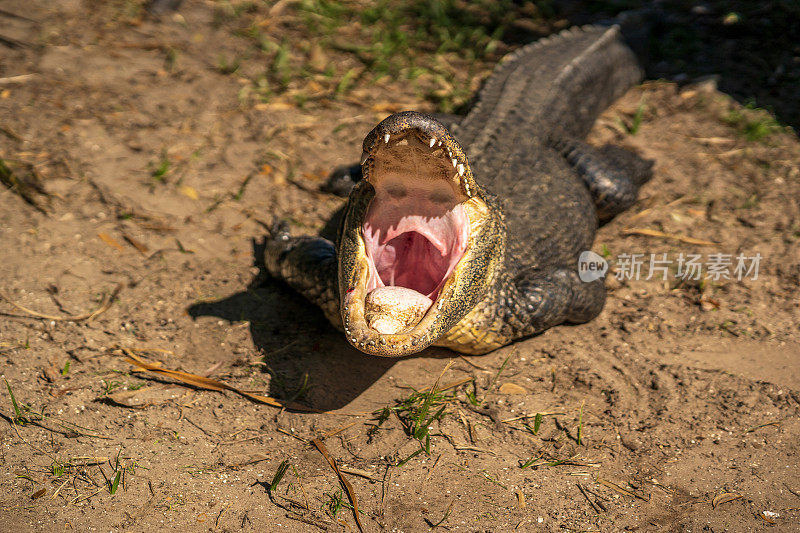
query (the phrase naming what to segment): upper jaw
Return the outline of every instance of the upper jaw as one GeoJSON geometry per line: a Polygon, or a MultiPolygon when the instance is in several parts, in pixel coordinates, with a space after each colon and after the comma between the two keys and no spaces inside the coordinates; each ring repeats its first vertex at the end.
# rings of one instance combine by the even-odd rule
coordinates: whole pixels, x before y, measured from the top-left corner
{"type": "Polygon", "coordinates": [[[443,157],[453,170],[453,179],[466,199],[471,198],[478,193],[478,187],[475,181],[465,153],[460,145],[445,126],[429,115],[412,111],[404,111],[390,116],[379,123],[364,139],[361,160],[364,179],[369,182],[374,159],[380,148],[390,144],[393,139],[397,142],[397,136],[413,135],[432,149],[441,148],[443,157]]]}

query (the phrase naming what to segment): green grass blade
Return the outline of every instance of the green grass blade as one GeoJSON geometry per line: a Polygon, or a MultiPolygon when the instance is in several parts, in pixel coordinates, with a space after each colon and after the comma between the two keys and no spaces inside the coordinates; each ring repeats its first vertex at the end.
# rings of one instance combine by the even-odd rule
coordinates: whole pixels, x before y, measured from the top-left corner
{"type": "Polygon", "coordinates": [[[123,472],[122,470],[118,470],[110,487],[110,495],[114,495],[118,488],[121,478],[123,472]]]}
{"type": "Polygon", "coordinates": [[[541,413],[537,413],[534,418],[533,433],[535,435],[537,435],[540,429],[541,424],[543,416],[541,413]]]}
{"type": "Polygon", "coordinates": [[[9,393],[14,411],[15,412],[14,423],[18,425],[24,425],[25,421],[26,421],[21,412],[19,408],[12,390],[8,381],[4,379],[8,392],[9,393]]]}
{"type": "Polygon", "coordinates": [[[419,449],[414,452],[409,456],[405,459],[399,462],[399,463],[395,466],[400,467],[404,465],[409,461],[424,451],[423,449],[419,449]]]}
{"type": "Polygon", "coordinates": [[[270,493],[274,492],[277,488],[280,482],[284,476],[290,465],[289,460],[285,460],[280,463],[270,484],[269,489],[270,493]]]}

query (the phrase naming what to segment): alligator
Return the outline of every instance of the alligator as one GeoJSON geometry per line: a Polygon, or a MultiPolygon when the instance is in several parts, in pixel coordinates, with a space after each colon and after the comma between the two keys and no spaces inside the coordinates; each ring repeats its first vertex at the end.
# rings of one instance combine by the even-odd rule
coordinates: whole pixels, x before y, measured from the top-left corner
{"type": "Polygon", "coordinates": [[[603,279],[583,282],[578,274],[578,255],[591,248],[598,225],[632,205],[651,170],[632,153],[591,147],[583,141],[597,116],[643,76],[632,51],[627,47],[617,26],[575,27],[525,46],[505,57],[486,80],[470,112],[449,128],[436,117],[410,110],[394,114],[380,122],[364,139],[359,173],[354,171],[335,243],[320,236],[291,236],[286,223],[277,223],[266,242],[265,261],[268,272],[318,305],[332,324],[342,330],[351,346],[369,354],[397,358],[435,345],[468,354],[482,354],[563,323],[586,323],[601,312],[606,298],[603,279]]]}

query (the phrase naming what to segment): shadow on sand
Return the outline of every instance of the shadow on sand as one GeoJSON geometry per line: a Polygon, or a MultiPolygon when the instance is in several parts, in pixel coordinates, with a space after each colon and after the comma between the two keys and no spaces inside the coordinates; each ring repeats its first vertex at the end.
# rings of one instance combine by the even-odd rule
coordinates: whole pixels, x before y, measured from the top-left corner
{"type": "MultiPolygon", "coordinates": [[[[187,310],[191,317],[211,316],[232,322],[249,321],[251,337],[256,348],[264,354],[265,369],[271,375],[269,395],[285,400],[293,400],[318,410],[334,410],[346,406],[384,375],[398,359],[376,357],[359,352],[347,343],[342,333],[331,326],[318,308],[300,296],[283,283],[271,279],[265,270],[263,262],[263,244],[253,242],[254,263],[260,269],[246,290],[217,301],[205,302],[192,305],[187,310]]],[[[452,357],[453,353],[444,349],[432,348],[412,357],[452,357]]]]}

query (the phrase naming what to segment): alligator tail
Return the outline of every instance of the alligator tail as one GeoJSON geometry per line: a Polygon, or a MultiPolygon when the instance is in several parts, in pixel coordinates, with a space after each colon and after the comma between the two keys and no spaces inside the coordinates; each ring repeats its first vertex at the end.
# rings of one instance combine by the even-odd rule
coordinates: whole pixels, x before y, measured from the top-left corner
{"type": "Polygon", "coordinates": [[[499,64],[482,89],[476,104],[456,130],[456,134],[469,153],[479,154],[496,139],[524,141],[519,134],[547,139],[555,135],[582,138],[587,134],[597,116],[628,89],[642,79],[642,72],[633,53],[623,41],[617,25],[609,27],[597,26],[574,27],[532,43],[511,54],[499,64]]]}

